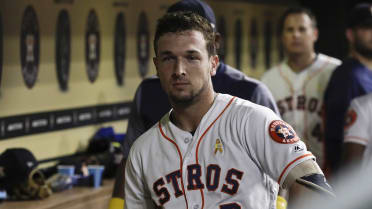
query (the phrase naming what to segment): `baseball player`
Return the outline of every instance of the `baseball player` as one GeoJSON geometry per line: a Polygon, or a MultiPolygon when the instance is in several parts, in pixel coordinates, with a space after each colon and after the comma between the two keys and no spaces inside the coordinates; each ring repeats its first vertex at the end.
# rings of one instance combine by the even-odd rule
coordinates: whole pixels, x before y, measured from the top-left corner
{"type": "MultiPolygon", "coordinates": [[[[122,208],[124,195],[123,191],[124,183],[123,173],[125,161],[129,153],[130,148],[136,139],[160,120],[162,116],[168,112],[171,108],[169,103],[167,94],[162,90],[159,78],[155,76],[143,80],[137,89],[131,108],[131,112],[129,117],[127,131],[125,140],[123,144],[124,152],[124,158],[117,175],[110,207],[110,209],[118,209],[122,208]]],[[[279,111],[277,107],[273,96],[265,84],[255,79],[248,77],[243,73],[220,61],[216,73],[212,78],[213,87],[216,92],[230,94],[270,108],[279,115],[279,111]]],[[[216,46],[218,50],[221,35],[217,32],[215,15],[211,7],[203,1],[197,0],[181,0],[169,7],[167,12],[186,11],[193,11],[206,18],[212,24],[216,34],[216,46]]],[[[272,195],[273,207],[275,207],[275,195],[272,195]]],[[[273,194],[278,192],[274,189],[273,194]]],[[[277,186],[275,182],[272,183],[277,186]]]]}
{"type": "Polygon", "coordinates": [[[188,12],[168,13],[158,21],[154,43],[156,55],[154,62],[162,87],[167,94],[172,108],[161,120],[136,140],[130,151],[125,170],[125,208],[191,208],[195,209],[214,208],[270,208],[270,188],[266,187],[267,175],[276,180],[284,188],[304,190],[304,184],[315,190],[331,194],[331,189],[326,183],[324,176],[311,153],[306,150],[306,146],[299,138],[291,126],[283,121],[270,109],[230,95],[214,93],[211,78],[215,73],[219,62],[214,43],[215,35],[213,29],[206,19],[194,13],[188,12]]]}
{"type": "Polygon", "coordinates": [[[327,165],[332,175],[337,172],[342,162],[343,148],[342,149],[344,135],[343,130],[345,116],[352,99],[372,92],[372,11],[372,3],[362,3],[355,6],[351,11],[347,24],[345,34],[349,44],[350,52],[350,57],[344,60],[342,64],[335,70],[331,77],[325,92],[324,104],[325,108],[325,144],[327,156],[327,165]]]}
{"type": "Polygon", "coordinates": [[[362,169],[363,168],[372,166],[372,105],[372,93],[353,99],[349,108],[348,112],[346,116],[344,132],[344,138],[345,164],[348,165],[354,163],[361,164],[362,169]]]}
{"type": "Polygon", "coordinates": [[[314,52],[314,44],[318,37],[318,32],[316,26],[316,21],[314,15],[308,10],[304,8],[289,8],[282,16],[280,22],[281,38],[284,50],[287,56],[286,60],[271,69],[263,75],[262,80],[269,88],[273,94],[283,119],[292,125],[309,149],[316,157],[318,163],[322,166],[324,158],[322,136],[322,113],[323,95],[329,79],[335,67],[341,64],[339,60],[326,55],[314,52]]]}

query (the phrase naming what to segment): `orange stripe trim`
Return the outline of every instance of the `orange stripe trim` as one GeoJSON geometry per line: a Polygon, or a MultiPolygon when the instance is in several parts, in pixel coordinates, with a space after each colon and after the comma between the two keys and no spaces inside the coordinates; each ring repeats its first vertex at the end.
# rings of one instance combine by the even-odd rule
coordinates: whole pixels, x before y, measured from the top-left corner
{"type": "Polygon", "coordinates": [[[161,133],[161,134],[164,138],[170,142],[176,147],[180,160],[180,168],[181,178],[182,192],[183,192],[186,205],[186,209],[188,208],[188,202],[186,197],[185,188],[184,190],[183,175],[183,162],[182,155],[178,146],[175,142],[175,141],[166,136],[162,129],[161,122],[159,121],[158,123],[159,129],[161,133]]]}
{"type": "Polygon", "coordinates": [[[367,139],[355,136],[348,136],[344,138],[344,142],[349,142],[345,139],[355,139],[362,142],[368,143],[370,141],[367,139]]]}
{"type": "Polygon", "coordinates": [[[281,67],[281,65],[279,65],[278,69],[281,77],[283,78],[289,87],[291,94],[293,95],[295,92],[293,85],[291,81],[284,73],[281,67]]]}
{"type": "MultiPolygon", "coordinates": [[[[222,115],[225,111],[231,104],[236,97],[234,96],[229,102],[219,115],[217,117],[209,126],[204,132],[200,138],[199,139],[196,150],[196,163],[199,164],[198,157],[198,151],[200,144],[202,140],[206,134],[215,123],[222,115]]],[[[204,194],[202,189],[200,189],[201,194],[202,198],[202,207],[201,209],[205,208],[204,207],[204,194]]]]}
{"type": "Polygon", "coordinates": [[[314,156],[311,154],[306,154],[304,155],[303,155],[297,158],[291,162],[285,167],[280,176],[278,180],[279,185],[281,181],[281,179],[286,171],[292,164],[301,159],[309,156],[314,156]]]}

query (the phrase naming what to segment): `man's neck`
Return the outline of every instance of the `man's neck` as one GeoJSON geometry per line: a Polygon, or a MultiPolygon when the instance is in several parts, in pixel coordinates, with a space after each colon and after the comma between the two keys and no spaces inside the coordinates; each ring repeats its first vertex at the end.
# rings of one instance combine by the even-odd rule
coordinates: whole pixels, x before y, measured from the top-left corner
{"type": "Polygon", "coordinates": [[[293,71],[297,73],[302,71],[312,64],[315,60],[316,59],[316,55],[315,52],[310,52],[312,53],[296,54],[288,55],[288,64],[289,66],[292,70],[293,71]]]}
{"type": "Polygon", "coordinates": [[[197,101],[187,106],[181,105],[172,104],[173,110],[171,114],[172,114],[172,122],[178,127],[183,130],[190,132],[194,132],[197,128],[198,127],[200,122],[203,117],[208,111],[213,104],[215,98],[217,94],[212,90],[212,91],[203,96],[204,95],[200,95],[200,100],[197,101]]]}
{"type": "Polygon", "coordinates": [[[368,57],[363,56],[360,54],[354,51],[351,54],[352,56],[358,60],[370,70],[372,71],[372,59],[366,58],[368,57]]]}

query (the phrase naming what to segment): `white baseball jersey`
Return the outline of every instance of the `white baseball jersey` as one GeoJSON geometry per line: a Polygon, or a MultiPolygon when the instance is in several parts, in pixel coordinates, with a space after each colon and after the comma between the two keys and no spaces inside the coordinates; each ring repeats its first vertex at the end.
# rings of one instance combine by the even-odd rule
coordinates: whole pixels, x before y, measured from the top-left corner
{"type": "Polygon", "coordinates": [[[362,167],[372,166],[372,94],[369,94],[353,99],[350,106],[347,114],[344,134],[345,134],[344,138],[344,142],[350,142],[360,144],[366,146],[365,150],[363,154],[362,167]]]}
{"type": "Polygon", "coordinates": [[[159,207],[172,209],[176,208],[197,209],[228,209],[243,208],[247,209],[270,208],[272,189],[270,183],[269,176],[280,184],[284,182],[287,175],[293,167],[306,160],[315,158],[306,148],[305,144],[301,141],[292,128],[269,109],[242,99],[225,94],[218,94],[212,106],[203,117],[194,135],[175,126],[169,119],[170,113],[166,114],[160,121],[136,140],[130,151],[125,170],[125,207],[130,209],[155,208],[159,207]]]}
{"type": "Polygon", "coordinates": [[[340,60],[322,54],[318,54],[316,59],[310,66],[298,73],[291,70],[286,61],[283,62],[279,65],[274,67],[263,75],[262,80],[270,89],[276,101],[282,117],[285,121],[292,125],[300,137],[305,143],[310,151],[316,156],[318,164],[323,166],[324,147],[322,140],[322,110],[324,93],[331,75],[334,69],[341,64],[340,60]]]}

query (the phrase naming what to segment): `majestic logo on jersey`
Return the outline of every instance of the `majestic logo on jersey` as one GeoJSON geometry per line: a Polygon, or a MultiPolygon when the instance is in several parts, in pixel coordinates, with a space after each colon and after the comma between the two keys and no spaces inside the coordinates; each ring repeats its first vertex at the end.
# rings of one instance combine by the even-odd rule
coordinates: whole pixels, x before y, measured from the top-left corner
{"type": "Polygon", "coordinates": [[[300,144],[296,144],[293,149],[294,149],[294,151],[295,153],[300,152],[304,150],[304,147],[300,144]]]}
{"type": "Polygon", "coordinates": [[[349,128],[352,124],[353,125],[357,118],[357,113],[352,109],[350,109],[347,113],[346,115],[344,127],[345,130],[349,128]]]}
{"type": "Polygon", "coordinates": [[[220,152],[222,155],[223,151],[223,146],[220,139],[216,139],[215,149],[214,153],[216,156],[217,152],[220,152]]]}
{"type": "Polygon", "coordinates": [[[269,133],[272,139],[277,142],[279,143],[286,144],[291,144],[296,142],[299,141],[299,138],[291,126],[283,121],[279,120],[272,121],[269,127],[269,133]]]}

